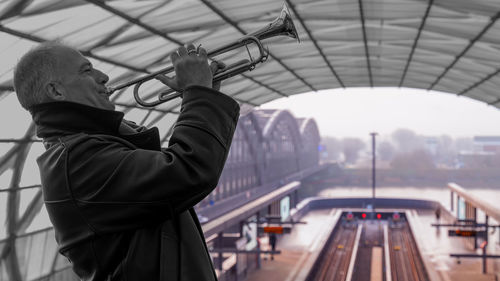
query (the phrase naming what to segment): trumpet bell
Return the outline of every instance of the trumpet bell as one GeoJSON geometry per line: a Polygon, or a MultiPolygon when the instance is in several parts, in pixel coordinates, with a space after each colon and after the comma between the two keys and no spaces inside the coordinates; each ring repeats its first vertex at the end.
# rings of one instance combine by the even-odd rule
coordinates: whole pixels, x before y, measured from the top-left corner
{"type": "Polygon", "coordinates": [[[289,8],[284,1],[280,15],[272,22],[266,26],[252,33],[248,34],[250,36],[254,36],[261,40],[277,36],[287,36],[291,38],[297,39],[298,42],[301,42],[296,28],[293,21],[289,8]]]}

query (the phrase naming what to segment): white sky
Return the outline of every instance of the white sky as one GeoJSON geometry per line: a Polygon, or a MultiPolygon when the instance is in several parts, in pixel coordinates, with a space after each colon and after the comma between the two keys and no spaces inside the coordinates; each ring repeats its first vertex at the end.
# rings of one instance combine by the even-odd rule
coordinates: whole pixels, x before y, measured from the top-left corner
{"type": "Polygon", "coordinates": [[[387,136],[399,128],[408,128],[421,135],[448,135],[454,137],[481,135],[500,135],[500,110],[484,103],[468,98],[440,92],[405,88],[349,88],[306,93],[276,100],[263,105],[259,108],[268,109],[288,109],[297,117],[311,117],[316,120],[321,134],[339,138],[348,136],[369,139],[369,133],[374,131],[387,136]]]}

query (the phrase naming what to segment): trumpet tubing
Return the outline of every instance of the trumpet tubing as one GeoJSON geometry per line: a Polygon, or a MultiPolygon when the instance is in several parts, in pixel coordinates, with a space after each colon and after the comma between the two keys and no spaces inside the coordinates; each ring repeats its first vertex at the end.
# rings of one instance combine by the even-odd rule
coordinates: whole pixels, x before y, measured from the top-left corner
{"type": "MultiPolygon", "coordinates": [[[[250,59],[244,59],[230,65],[214,73],[213,80],[215,82],[224,80],[234,76],[254,69],[257,64],[265,62],[268,57],[268,53],[261,41],[272,37],[281,36],[287,36],[299,40],[298,33],[292,20],[291,15],[286,3],[283,3],[283,7],[280,14],[275,20],[264,27],[256,31],[246,35],[239,39],[231,43],[222,46],[207,53],[208,57],[213,60],[215,56],[229,52],[242,47],[246,47],[250,59]],[[248,50],[248,46],[254,43],[258,51],[258,58],[253,58],[248,50]]],[[[126,88],[134,85],[134,97],[137,103],[145,107],[153,107],[181,96],[181,94],[170,88],[159,93],[157,101],[149,102],[145,101],[139,94],[139,90],[143,83],[154,79],[158,75],[165,75],[174,71],[174,67],[170,66],[157,71],[129,81],[108,89],[108,94],[111,94],[118,90],[126,88]]]]}

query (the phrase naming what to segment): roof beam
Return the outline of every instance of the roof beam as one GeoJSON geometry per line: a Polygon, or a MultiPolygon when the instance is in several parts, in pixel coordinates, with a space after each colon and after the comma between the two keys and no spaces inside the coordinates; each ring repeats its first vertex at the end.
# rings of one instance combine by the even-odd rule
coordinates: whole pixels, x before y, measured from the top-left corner
{"type": "Polygon", "coordinates": [[[0,85],[0,91],[14,91],[14,87],[9,85],[0,85]]]}
{"type": "Polygon", "coordinates": [[[42,142],[41,140],[37,139],[29,139],[23,138],[21,139],[0,139],[0,143],[20,143],[37,142],[42,142]]]}
{"type": "Polygon", "coordinates": [[[339,83],[343,88],[346,88],[344,84],[337,73],[332,66],[323,51],[320,47],[318,43],[313,36],[309,29],[300,15],[295,8],[294,4],[289,0],[286,0],[286,1],[301,24],[308,35],[308,36],[312,41],[314,45],[325,62],[339,83]]]}
{"type": "Polygon", "coordinates": [[[459,96],[464,95],[468,92],[482,84],[495,76],[499,73],[500,73],[500,68],[498,69],[492,73],[491,73],[479,81],[475,83],[469,87],[465,89],[456,95],[458,95],[459,96]]]}
{"type": "Polygon", "coordinates": [[[43,205],[42,189],[39,189],[32,200],[30,202],[25,211],[21,217],[18,222],[18,226],[17,232],[18,234],[25,233],[27,229],[31,224],[33,221],[35,217],[40,211],[43,205]]]}
{"type": "MultiPolygon", "coordinates": [[[[241,28],[240,28],[236,22],[232,20],[219,9],[213,5],[213,4],[206,0],[199,0],[220,17],[241,33],[244,35],[248,33],[241,28]]],[[[275,60],[283,67],[292,74],[303,83],[307,86],[313,91],[317,91],[316,89],[303,78],[300,76],[292,69],[281,61],[281,60],[271,53],[268,54],[275,60]]]]}
{"type": "Polygon", "coordinates": [[[422,31],[428,17],[430,11],[433,4],[434,0],[429,0],[426,11],[420,25],[418,30],[417,35],[413,44],[412,49],[409,56],[402,76],[398,87],[402,87],[403,84],[408,70],[418,43],[422,31]]]}
{"type": "Polygon", "coordinates": [[[485,26],[481,32],[477,34],[474,38],[470,40],[469,44],[463,49],[461,53],[457,55],[451,64],[447,67],[445,69],[438,77],[430,86],[427,90],[432,90],[447,73],[465,54],[489,29],[493,26],[500,16],[500,12],[497,12],[492,18],[491,16],[489,23],[485,26]]]}
{"type": "Polygon", "coordinates": [[[358,0],[360,16],[361,24],[362,24],[363,42],[364,40],[365,53],[370,82],[370,86],[373,87],[373,80],[371,68],[370,58],[368,46],[366,31],[365,24],[364,10],[363,9],[362,0],[358,0]]]}
{"type": "Polygon", "coordinates": [[[179,45],[184,45],[182,42],[155,28],[151,26],[144,23],[138,19],[130,16],[112,7],[107,5],[104,1],[100,0],[84,0],[95,5],[115,15],[124,19],[129,22],[141,27],[151,33],[166,39],[179,45]]]}
{"type": "MultiPolygon", "coordinates": [[[[139,26],[152,33],[176,44],[180,46],[186,45],[184,43],[153,27],[149,25],[145,24],[138,19],[132,17],[120,11],[109,6],[102,1],[98,0],[84,0],[98,6],[103,9],[111,13],[128,21],[129,22],[139,26]]],[[[266,88],[271,90],[284,97],[289,96],[281,92],[266,85],[266,88]]],[[[255,79],[243,74],[241,75],[255,83],[262,85],[262,83],[258,82],[255,79]]],[[[244,100],[239,102],[245,102],[244,100]]]]}
{"type": "Polygon", "coordinates": [[[490,105],[494,106],[500,103],[500,98],[499,98],[494,101],[487,104],[490,105]]]}
{"type": "Polygon", "coordinates": [[[19,15],[33,0],[20,0],[18,1],[11,1],[11,3],[0,12],[0,20],[4,20],[11,17],[19,15]]]}

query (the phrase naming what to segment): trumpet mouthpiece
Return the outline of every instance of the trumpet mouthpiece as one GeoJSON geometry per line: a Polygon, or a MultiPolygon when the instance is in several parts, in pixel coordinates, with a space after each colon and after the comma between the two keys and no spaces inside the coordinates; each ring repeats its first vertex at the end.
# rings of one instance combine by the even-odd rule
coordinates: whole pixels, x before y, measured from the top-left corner
{"type": "Polygon", "coordinates": [[[106,89],[106,93],[108,96],[113,94],[115,90],[115,89],[111,87],[107,87],[106,89]]]}

